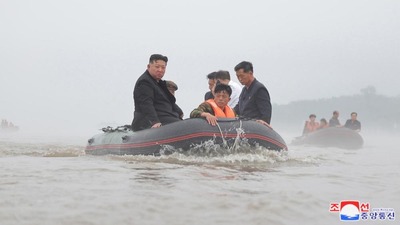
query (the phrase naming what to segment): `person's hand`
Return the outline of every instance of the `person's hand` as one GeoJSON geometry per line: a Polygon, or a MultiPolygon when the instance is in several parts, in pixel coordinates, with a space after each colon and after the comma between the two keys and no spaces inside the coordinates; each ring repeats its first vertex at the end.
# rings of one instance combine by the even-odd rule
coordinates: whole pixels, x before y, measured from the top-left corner
{"type": "Polygon", "coordinates": [[[162,124],[161,123],[157,123],[155,124],[150,128],[158,128],[162,126],[162,124]]]}
{"type": "Polygon", "coordinates": [[[268,123],[263,120],[256,120],[256,122],[260,123],[272,129],[273,129],[268,123]]]}
{"type": "Polygon", "coordinates": [[[205,117],[209,124],[213,125],[211,126],[216,126],[217,122],[217,117],[214,116],[209,113],[205,113],[204,112],[203,117],[205,117]]]}

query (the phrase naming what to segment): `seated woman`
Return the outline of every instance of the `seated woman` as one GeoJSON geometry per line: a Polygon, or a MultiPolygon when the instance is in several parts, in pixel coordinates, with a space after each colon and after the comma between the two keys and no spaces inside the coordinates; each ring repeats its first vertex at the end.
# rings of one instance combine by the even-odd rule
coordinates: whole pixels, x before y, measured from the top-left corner
{"type": "Polygon", "coordinates": [[[329,125],[326,119],[325,118],[321,118],[323,119],[320,119],[320,124],[318,128],[316,129],[321,129],[329,127],[329,125]]]}
{"type": "Polygon", "coordinates": [[[235,118],[235,113],[232,108],[228,106],[228,102],[230,101],[230,97],[232,93],[232,90],[229,85],[219,84],[215,86],[213,94],[214,98],[206,101],[199,105],[199,107],[193,110],[190,114],[190,118],[198,118],[203,117],[214,127],[217,123],[217,118],[235,118]]]}
{"type": "Polygon", "coordinates": [[[307,134],[316,130],[319,128],[319,123],[317,122],[315,122],[316,116],[315,114],[311,114],[309,117],[309,120],[305,122],[305,125],[303,131],[303,135],[307,134]]]}

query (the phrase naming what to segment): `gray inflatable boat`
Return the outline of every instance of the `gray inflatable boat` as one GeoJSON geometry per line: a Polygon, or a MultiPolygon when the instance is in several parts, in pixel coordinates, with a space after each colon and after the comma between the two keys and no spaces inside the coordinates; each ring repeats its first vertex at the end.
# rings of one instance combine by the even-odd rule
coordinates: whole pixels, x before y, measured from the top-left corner
{"type": "Polygon", "coordinates": [[[296,145],[304,145],[322,147],[334,147],[346,149],[357,149],[362,148],[364,142],[363,139],[359,133],[347,128],[341,127],[330,127],[321,129],[296,138],[291,144],[296,145]]]}
{"type": "Polygon", "coordinates": [[[129,126],[118,127],[117,129],[107,128],[103,128],[104,133],[96,135],[89,139],[85,150],[86,154],[97,155],[115,154],[118,155],[160,155],[160,151],[167,146],[171,149],[178,149],[182,151],[187,151],[195,146],[211,140],[216,144],[227,146],[239,145],[245,142],[247,146],[261,146],[269,150],[287,150],[286,143],[279,134],[272,129],[253,120],[225,119],[219,119],[218,126],[210,126],[205,119],[188,119],[170,124],[161,127],[134,132],[130,130],[129,126]]]}

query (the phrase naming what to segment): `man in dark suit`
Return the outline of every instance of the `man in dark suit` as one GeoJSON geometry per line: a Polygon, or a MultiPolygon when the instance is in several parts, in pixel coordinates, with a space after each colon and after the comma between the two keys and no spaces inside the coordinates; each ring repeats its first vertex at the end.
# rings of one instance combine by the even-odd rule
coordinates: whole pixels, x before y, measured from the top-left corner
{"type": "Polygon", "coordinates": [[[147,69],[138,79],[135,85],[133,94],[135,110],[134,111],[134,118],[132,122],[132,129],[135,131],[151,128],[156,128],[164,124],[172,123],[180,120],[178,109],[175,97],[169,91],[167,87],[166,81],[162,80],[165,73],[168,60],[168,57],[158,54],[151,55],[147,69]]]}
{"type": "Polygon", "coordinates": [[[270,100],[270,96],[268,91],[266,87],[255,78],[253,74],[253,66],[251,62],[244,61],[237,65],[234,69],[236,73],[238,79],[241,84],[245,86],[242,90],[240,95],[238,104],[234,108],[235,112],[242,118],[247,119],[255,119],[256,121],[269,126],[271,119],[272,110],[272,106],[270,100]]]}

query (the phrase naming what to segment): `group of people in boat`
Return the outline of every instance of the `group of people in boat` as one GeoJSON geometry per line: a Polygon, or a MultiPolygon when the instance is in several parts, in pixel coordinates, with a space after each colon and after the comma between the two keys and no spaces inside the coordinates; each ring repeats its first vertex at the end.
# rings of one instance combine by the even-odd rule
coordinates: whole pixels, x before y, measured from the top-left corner
{"type": "MultiPolygon", "coordinates": [[[[243,88],[235,82],[231,81],[229,72],[222,70],[210,73],[207,77],[210,91],[206,93],[204,101],[195,109],[190,114],[190,118],[196,118],[203,117],[214,127],[217,123],[218,118],[235,118],[252,119],[269,127],[272,109],[269,92],[266,87],[254,77],[252,62],[242,61],[234,67],[239,82],[244,86],[243,88]]],[[[183,119],[183,113],[180,107],[176,103],[176,99],[174,94],[178,87],[173,81],[167,81],[162,79],[165,73],[168,61],[167,57],[160,54],[154,54],[150,56],[146,71],[138,78],[133,91],[134,105],[134,117],[132,123],[132,129],[135,131],[151,128],[156,128],[163,125],[179,121],[183,119]]]]}
{"type": "Polygon", "coordinates": [[[319,123],[316,120],[316,115],[314,114],[310,114],[309,116],[309,120],[306,121],[304,127],[303,131],[303,135],[313,132],[317,130],[322,129],[329,127],[344,127],[348,128],[357,132],[361,132],[361,123],[357,119],[358,114],[356,112],[352,112],[350,116],[351,116],[351,118],[347,120],[345,124],[343,126],[340,122],[338,118],[339,118],[339,111],[335,110],[333,113],[332,118],[329,120],[329,124],[325,118],[321,118],[319,123]]]}

